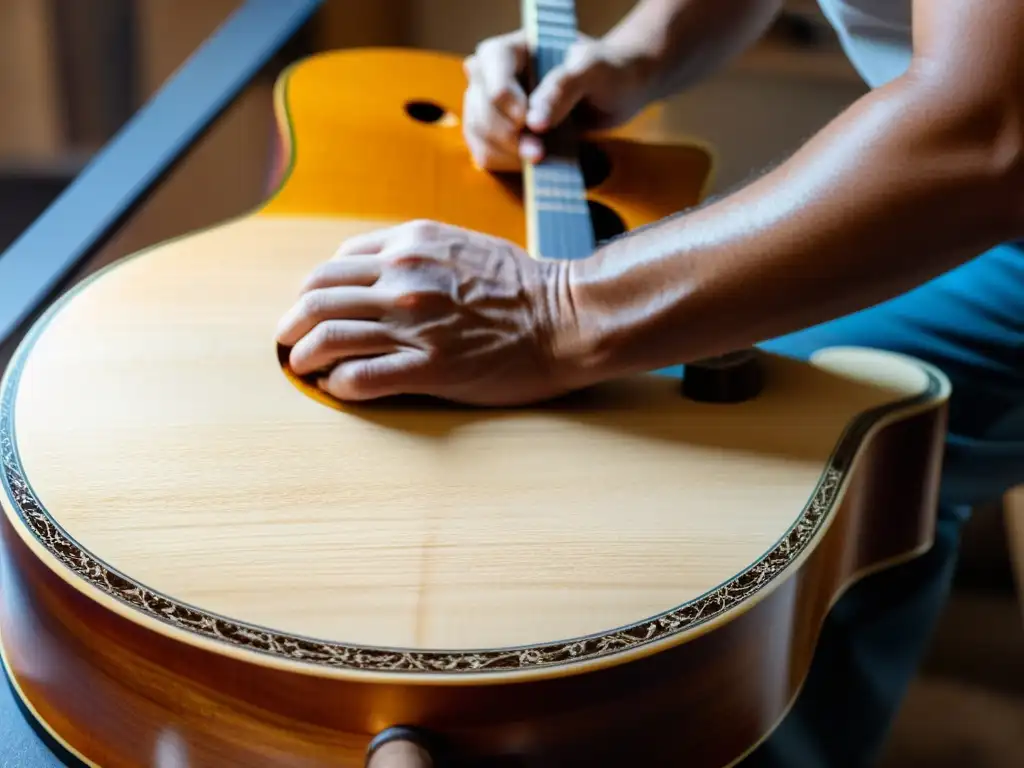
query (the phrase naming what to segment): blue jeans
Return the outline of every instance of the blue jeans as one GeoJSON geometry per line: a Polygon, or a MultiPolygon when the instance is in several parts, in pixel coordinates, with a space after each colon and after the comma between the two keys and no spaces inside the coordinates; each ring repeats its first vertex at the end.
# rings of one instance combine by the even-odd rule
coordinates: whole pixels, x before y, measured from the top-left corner
{"type": "Polygon", "coordinates": [[[1024,246],[1006,244],[985,253],[965,265],[884,304],[765,343],[763,349],[804,359],[818,348],[836,345],[859,345],[907,353],[938,365],[952,380],[949,432],[944,462],[939,519],[934,547],[915,561],[874,575],[855,586],[836,604],[823,629],[808,679],[790,714],[764,744],[740,764],[745,768],[859,768],[870,765],[879,755],[909,682],[915,674],[949,591],[957,556],[961,528],[973,506],[999,498],[1011,486],[1024,483],[1024,375],[1021,364],[1024,353],[1024,246]]]}

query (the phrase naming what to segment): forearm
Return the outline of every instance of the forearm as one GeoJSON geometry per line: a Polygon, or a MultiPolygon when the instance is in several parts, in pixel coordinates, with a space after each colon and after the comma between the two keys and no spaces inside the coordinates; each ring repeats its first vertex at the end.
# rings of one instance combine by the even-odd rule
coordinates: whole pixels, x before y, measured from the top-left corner
{"type": "Polygon", "coordinates": [[[956,103],[948,90],[906,78],[863,98],[785,162],[750,185],[703,208],[612,242],[591,258],[569,265],[567,296],[579,334],[574,341],[581,369],[603,377],[653,369],[741,348],[872,305],[915,286],[998,243],[1021,235],[1021,115],[1001,114],[1002,107],[956,103]]]}
{"type": "Polygon", "coordinates": [[[622,21],[605,36],[604,40],[641,62],[644,69],[647,101],[659,99],[686,87],[711,74],[762,36],[782,5],[782,0],[641,0],[622,21]]]}

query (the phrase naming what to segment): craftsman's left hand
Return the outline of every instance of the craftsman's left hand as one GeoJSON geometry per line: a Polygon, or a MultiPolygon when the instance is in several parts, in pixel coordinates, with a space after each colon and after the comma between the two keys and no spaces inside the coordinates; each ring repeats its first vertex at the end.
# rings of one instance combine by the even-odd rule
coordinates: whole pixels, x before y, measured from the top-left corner
{"type": "Polygon", "coordinates": [[[399,394],[419,394],[479,405],[511,405],[549,398],[567,392],[576,384],[561,352],[574,332],[563,262],[538,261],[509,241],[438,223],[418,221],[353,237],[309,277],[298,301],[280,322],[278,342],[290,349],[289,365],[298,376],[317,375],[321,389],[342,400],[364,400],[399,394]]]}

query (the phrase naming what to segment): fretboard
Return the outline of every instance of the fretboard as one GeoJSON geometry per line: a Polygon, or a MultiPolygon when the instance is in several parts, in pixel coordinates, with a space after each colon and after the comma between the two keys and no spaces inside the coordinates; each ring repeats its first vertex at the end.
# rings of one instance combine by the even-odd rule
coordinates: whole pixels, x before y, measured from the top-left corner
{"type": "MultiPolygon", "coordinates": [[[[576,259],[588,256],[594,251],[595,243],[583,174],[579,164],[576,139],[572,126],[567,122],[544,136],[546,151],[545,158],[537,164],[525,163],[523,176],[527,218],[528,250],[537,258],[560,259],[576,259]]],[[[522,0],[523,20],[533,54],[531,87],[540,82],[549,72],[562,63],[569,47],[577,38],[578,31],[574,0],[522,0]]]]}

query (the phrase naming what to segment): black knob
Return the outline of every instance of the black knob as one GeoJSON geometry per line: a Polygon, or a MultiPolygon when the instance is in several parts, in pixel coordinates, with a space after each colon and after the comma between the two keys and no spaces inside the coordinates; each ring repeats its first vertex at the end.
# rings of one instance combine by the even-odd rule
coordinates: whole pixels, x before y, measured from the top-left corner
{"type": "Polygon", "coordinates": [[[682,389],[685,396],[698,402],[719,403],[737,403],[752,399],[761,392],[764,382],[764,375],[762,361],[756,349],[745,349],[712,358],[695,361],[685,365],[682,389]]]}

